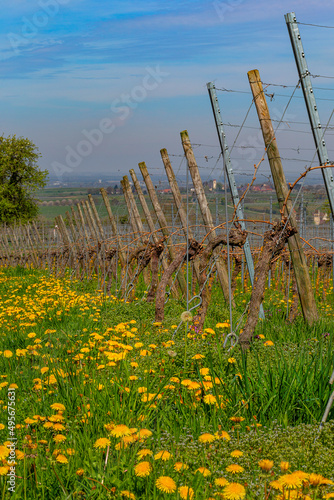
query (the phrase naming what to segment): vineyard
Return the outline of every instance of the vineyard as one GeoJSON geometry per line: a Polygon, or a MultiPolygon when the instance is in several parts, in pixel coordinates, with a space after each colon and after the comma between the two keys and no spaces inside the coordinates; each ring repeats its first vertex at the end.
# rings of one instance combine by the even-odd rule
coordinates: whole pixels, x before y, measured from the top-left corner
{"type": "Polygon", "coordinates": [[[199,210],[189,210],[189,192],[181,194],[165,149],[162,153],[179,218],[168,222],[145,164],[140,165],[148,196],[143,191],[134,171],[130,171],[134,190],[125,176],[121,182],[130,225],[118,223],[105,190],[101,188],[101,203],[90,195],[63,216],[58,216],[52,229],[38,223],[1,229],[1,357],[3,420],[0,425],[4,438],[0,448],[2,463],[0,469],[3,498],[55,499],[76,498],[178,498],[182,499],[249,498],[330,498],[334,495],[333,428],[330,381],[333,370],[333,255],[330,238],[321,238],[316,242],[302,239],[301,250],[307,272],[306,289],[297,289],[296,268],[286,243],[298,234],[297,226],[283,213],[274,221],[246,221],[253,230],[243,229],[231,210],[224,222],[213,219],[188,138],[187,149],[199,210]],[[15,425],[9,426],[11,439],[16,438],[16,492],[6,493],[11,454],[6,444],[6,419],[15,398],[15,425]],[[250,246],[253,272],[244,252],[250,233],[253,238],[250,246]],[[108,218],[101,219],[97,210],[103,203],[108,218]],[[304,300],[313,302],[314,310],[303,311],[304,300]]]}
{"type": "MultiPolygon", "coordinates": [[[[42,207],[60,207],[51,226],[40,218],[25,225],[5,225],[0,227],[0,434],[0,495],[2,500],[128,499],[237,500],[318,500],[334,498],[334,364],[333,351],[334,255],[334,180],[325,140],[334,109],[325,127],[321,124],[310,79],[321,77],[308,72],[295,14],[285,15],[300,78],[290,94],[276,94],[288,99],[278,120],[271,120],[267,100],[274,101],[275,91],[269,93],[269,86],[288,88],[287,84],[264,84],[257,69],[248,73],[252,103],[241,125],[226,124],[239,128],[229,151],[216,91],[248,93],[207,85],[218,137],[220,156],[201,155],[204,162],[214,166],[204,183],[194,149],[214,146],[192,143],[186,130],[181,132],[182,155],[160,151],[167,190],[160,188],[144,162],[139,163],[140,179],[133,168],[123,177],[115,198],[104,188],[82,200],[74,198],[40,202],[42,207]],[[296,129],[291,132],[312,134],[316,148],[303,171],[289,184],[286,180],[276,136],[288,122],[301,128],[306,123],[285,118],[286,112],[299,89],[303,92],[312,131],[296,129]],[[260,124],[260,137],[264,144],[250,171],[247,184],[238,190],[230,154],[237,144],[253,104],[260,124]],[[323,199],[308,226],[304,202],[305,178],[315,172],[323,176],[323,199]],[[265,191],[272,191],[269,205],[257,194],[249,217],[250,193],[261,193],[257,183],[261,175],[266,176],[265,191]],[[216,181],[209,178],[223,159],[220,203],[216,181]],[[266,160],[270,167],[269,177],[260,170],[266,160]],[[180,165],[176,171],[174,159],[180,156],[180,165]],[[180,182],[181,166],[186,182],[180,182]]],[[[251,137],[250,144],[239,143],[239,150],[258,149],[257,138],[251,137]]],[[[299,155],[300,147],[287,148],[299,155]]],[[[285,158],[295,162],[303,158],[285,158]]]]}

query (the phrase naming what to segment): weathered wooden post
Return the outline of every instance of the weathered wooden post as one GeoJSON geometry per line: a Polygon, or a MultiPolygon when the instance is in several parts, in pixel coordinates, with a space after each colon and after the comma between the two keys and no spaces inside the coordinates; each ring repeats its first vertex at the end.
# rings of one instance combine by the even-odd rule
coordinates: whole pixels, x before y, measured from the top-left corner
{"type": "MultiPolygon", "coordinates": [[[[248,72],[248,77],[259,119],[269,162],[277,196],[281,210],[289,192],[287,185],[271,119],[258,69],[248,72]]],[[[311,324],[318,319],[318,314],[310,279],[309,272],[297,227],[295,216],[292,210],[292,204],[289,199],[284,208],[284,215],[289,218],[292,227],[296,228],[296,233],[288,239],[288,244],[297,284],[300,301],[303,314],[306,321],[311,324]]]]}
{"type": "Polygon", "coordinates": [[[140,214],[135,201],[129,181],[128,176],[123,176],[121,183],[123,190],[129,204],[128,207],[129,212],[131,213],[134,221],[134,226],[141,236],[142,243],[145,239],[144,236],[145,232],[143,224],[141,219],[140,214]]]}
{"type": "Polygon", "coordinates": [[[111,226],[112,233],[117,243],[117,252],[118,258],[120,262],[122,271],[122,276],[121,278],[123,295],[124,293],[125,295],[126,281],[124,277],[127,273],[131,282],[132,278],[132,274],[131,270],[127,264],[127,256],[123,249],[122,241],[117,228],[117,224],[114,216],[112,212],[110,204],[107,193],[105,188],[101,188],[100,191],[106,208],[111,226]]]}
{"type": "MultiPolygon", "coordinates": [[[[140,162],[139,166],[145,183],[155,212],[162,232],[165,237],[169,238],[170,234],[167,225],[167,221],[163,212],[156,193],[151,179],[148,172],[145,162],[140,162]]],[[[183,274],[181,270],[179,270],[177,277],[179,285],[183,295],[186,296],[187,290],[187,285],[183,274]]],[[[173,261],[175,258],[175,253],[173,248],[169,243],[168,248],[170,257],[173,261]]]]}
{"type": "MultiPolygon", "coordinates": [[[[144,229],[137,206],[133,195],[129,181],[127,176],[123,176],[123,179],[120,181],[123,189],[123,191],[128,208],[134,232],[138,232],[141,240],[143,244],[147,243],[145,240],[144,233],[145,233],[144,229]]],[[[150,280],[147,267],[143,271],[144,283],[149,286],[150,280]]]]}
{"type": "Polygon", "coordinates": [[[98,214],[94,200],[92,195],[88,193],[88,197],[95,220],[96,223],[98,228],[99,234],[100,239],[104,240],[104,232],[100,218],[98,214]]]}
{"type": "Polygon", "coordinates": [[[60,215],[55,219],[56,221],[58,226],[65,246],[68,250],[68,261],[70,266],[73,266],[73,261],[75,261],[75,258],[76,254],[75,249],[72,244],[70,237],[63,219],[61,215],[60,215]],[[72,255],[72,260],[71,258],[72,255]]]}
{"type": "MultiPolygon", "coordinates": [[[[149,228],[151,232],[154,243],[157,244],[159,240],[155,227],[150,211],[147,204],[139,182],[134,170],[132,169],[129,171],[132,178],[136,190],[147,221],[149,228]]],[[[168,264],[164,254],[161,259],[161,264],[164,270],[164,271],[168,268],[168,264]]],[[[178,296],[177,288],[173,285],[172,291],[174,298],[177,298],[178,296]]]]}
{"type": "Polygon", "coordinates": [[[91,206],[88,200],[83,201],[83,207],[87,209],[86,210],[85,214],[87,218],[90,228],[92,228],[92,236],[94,233],[96,241],[97,245],[99,241],[99,231],[95,220],[94,219],[93,213],[91,207],[91,206]]]}
{"type": "Polygon", "coordinates": [[[90,236],[87,230],[86,222],[84,216],[84,206],[83,208],[84,201],[80,202],[77,205],[79,216],[82,228],[83,228],[84,233],[86,240],[87,245],[90,238],[90,236]]]}
{"type": "Polygon", "coordinates": [[[109,219],[111,225],[112,233],[117,242],[120,263],[123,269],[126,265],[127,260],[124,252],[122,249],[122,242],[117,229],[117,224],[113,214],[111,208],[106,190],[103,188],[101,188],[100,191],[107,211],[109,219]]]}
{"type": "MultiPolygon", "coordinates": [[[[181,132],[181,140],[193,182],[204,223],[209,232],[208,237],[209,242],[212,242],[216,236],[216,231],[212,229],[215,227],[213,223],[212,215],[210,211],[202,182],[195,157],[192,148],[187,130],[181,132]]],[[[229,288],[227,271],[223,262],[217,257],[216,266],[218,277],[226,302],[229,302],[229,288]]],[[[219,255],[220,251],[219,249],[214,252],[215,257],[219,255]]],[[[231,299],[233,304],[232,297],[231,299]]]]}
{"type": "MultiPolygon", "coordinates": [[[[193,239],[194,239],[193,233],[190,227],[187,219],[187,215],[182,202],[182,198],[170,160],[166,149],[162,149],[160,152],[167,176],[172,192],[174,199],[180,218],[184,234],[187,241],[187,237],[193,239]]],[[[195,258],[192,262],[193,266],[198,283],[200,283],[200,274],[198,261],[195,258]]]]}
{"type": "Polygon", "coordinates": [[[84,229],[81,225],[81,223],[80,218],[78,214],[75,210],[73,206],[71,206],[71,208],[72,218],[75,224],[75,227],[80,237],[83,236],[84,236],[84,229]]]}

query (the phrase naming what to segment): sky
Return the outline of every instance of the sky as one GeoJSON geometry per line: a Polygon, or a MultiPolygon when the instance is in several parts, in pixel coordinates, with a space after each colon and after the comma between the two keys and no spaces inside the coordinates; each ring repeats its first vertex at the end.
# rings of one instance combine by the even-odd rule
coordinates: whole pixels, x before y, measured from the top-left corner
{"type": "MultiPolygon", "coordinates": [[[[254,105],[250,110],[240,136],[237,128],[244,120],[252,101],[247,75],[248,70],[258,69],[263,82],[287,87],[266,86],[269,104],[272,117],[279,121],[285,109],[285,117],[276,136],[288,177],[296,176],[314,157],[314,146],[300,89],[296,90],[290,106],[285,108],[299,79],[283,14],[294,11],[299,22],[334,26],[334,2],[330,0],[214,0],[170,1],[98,0],[13,0],[3,3],[0,22],[1,94],[1,134],[28,137],[37,145],[42,156],[38,165],[56,177],[106,174],[113,179],[133,168],[138,171],[138,162],[145,161],[151,174],[164,176],[159,150],[167,147],[176,171],[180,175],[185,172],[180,132],[187,128],[204,179],[218,178],[221,173],[218,143],[206,83],[212,80],[219,89],[239,90],[246,93],[217,91],[229,146],[235,142],[232,152],[235,171],[242,175],[251,176],[254,164],[263,155],[263,145],[254,105]]],[[[313,75],[334,76],[334,29],[299,25],[309,68],[313,75]]],[[[330,117],[334,101],[334,80],[317,77],[313,81],[322,123],[326,124],[330,117]]],[[[329,127],[326,139],[328,149],[334,153],[333,133],[329,127]]],[[[262,175],[269,175],[268,165],[264,164],[262,175]]]]}

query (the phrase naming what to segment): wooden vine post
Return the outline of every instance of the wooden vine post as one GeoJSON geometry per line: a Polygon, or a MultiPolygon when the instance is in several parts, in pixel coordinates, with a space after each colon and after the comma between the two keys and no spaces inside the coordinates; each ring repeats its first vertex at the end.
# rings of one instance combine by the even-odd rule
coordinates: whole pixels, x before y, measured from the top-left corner
{"type": "MultiPolygon", "coordinates": [[[[122,180],[120,181],[123,191],[132,224],[133,230],[135,233],[138,232],[141,240],[144,245],[148,243],[145,238],[145,232],[139,211],[136,204],[129,181],[127,176],[123,176],[122,180]]],[[[149,286],[150,280],[147,267],[143,271],[143,276],[145,284],[149,286]]]]}
{"type": "MultiPolygon", "coordinates": [[[[158,235],[149,209],[139,182],[134,170],[130,168],[130,174],[137,192],[138,196],[140,202],[145,216],[152,236],[153,242],[158,245],[159,241],[158,235]]],[[[164,271],[168,268],[168,264],[165,256],[162,254],[161,263],[164,271]]],[[[172,289],[172,293],[174,298],[178,298],[178,293],[177,289],[174,284],[172,289]]]]}
{"type": "Polygon", "coordinates": [[[296,228],[296,233],[288,238],[288,244],[297,285],[300,302],[304,318],[310,325],[319,318],[310,279],[309,273],[300,237],[297,228],[296,220],[292,208],[292,204],[290,200],[284,205],[289,190],[287,185],[271,119],[258,69],[248,72],[248,77],[259,119],[269,162],[273,179],[278,201],[281,209],[285,209],[283,215],[288,217],[292,227],[296,228]]]}
{"type": "MultiPolygon", "coordinates": [[[[159,201],[151,179],[146,166],[145,162],[140,162],[139,167],[141,172],[145,183],[155,212],[162,232],[165,237],[169,238],[170,235],[167,226],[167,222],[159,201]]],[[[179,285],[183,295],[186,296],[187,286],[186,281],[184,275],[180,269],[177,276],[179,285]]],[[[171,244],[168,244],[168,249],[171,260],[173,261],[176,257],[174,249],[171,244]]]]}
{"type": "MultiPolygon", "coordinates": [[[[191,229],[189,226],[187,219],[187,215],[182,202],[182,198],[172,166],[166,149],[162,149],[160,152],[167,176],[172,192],[181,222],[183,231],[186,238],[190,239],[194,239],[194,237],[191,229]]],[[[198,283],[200,283],[200,278],[199,265],[196,259],[193,260],[194,266],[194,270],[198,283]]]]}
{"type": "Polygon", "coordinates": [[[112,212],[107,192],[106,192],[105,188],[101,188],[100,191],[106,208],[111,226],[112,233],[113,235],[116,239],[118,250],[120,263],[123,269],[124,268],[126,267],[127,260],[126,255],[122,247],[122,242],[120,236],[118,232],[117,225],[115,218],[112,212]]]}
{"type": "Polygon", "coordinates": [[[88,244],[89,239],[89,235],[87,230],[86,225],[83,214],[83,211],[81,210],[81,206],[79,201],[76,206],[77,206],[79,217],[79,219],[84,236],[85,240],[85,243],[88,244]]]}
{"type": "Polygon", "coordinates": [[[99,231],[99,235],[101,239],[102,241],[105,237],[103,227],[99,216],[96,207],[93,197],[91,194],[88,194],[88,196],[92,211],[99,231]]]}
{"type": "MultiPolygon", "coordinates": [[[[214,226],[212,216],[209,207],[200,175],[187,130],[181,132],[181,139],[190,172],[197,197],[198,202],[206,228],[209,232],[208,237],[208,241],[211,242],[216,238],[216,231],[212,229],[216,226],[214,226]]],[[[216,266],[218,277],[223,293],[226,302],[229,303],[229,288],[227,271],[223,262],[217,257],[216,266]]],[[[215,256],[219,255],[220,251],[219,249],[214,252],[215,256]]]]}

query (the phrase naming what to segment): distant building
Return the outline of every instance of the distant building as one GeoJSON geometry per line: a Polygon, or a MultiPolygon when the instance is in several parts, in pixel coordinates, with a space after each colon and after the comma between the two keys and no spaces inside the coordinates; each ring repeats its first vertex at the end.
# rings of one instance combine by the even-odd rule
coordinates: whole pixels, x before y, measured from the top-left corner
{"type": "Polygon", "coordinates": [[[273,187],[268,183],[265,183],[261,184],[257,184],[253,185],[250,189],[251,191],[260,192],[271,192],[273,191],[273,187]]]}
{"type": "Polygon", "coordinates": [[[320,212],[320,210],[316,210],[313,215],[314,223],[316,226],[321,225],[329,221],[329,217],[327,213],[320,212]]]}

